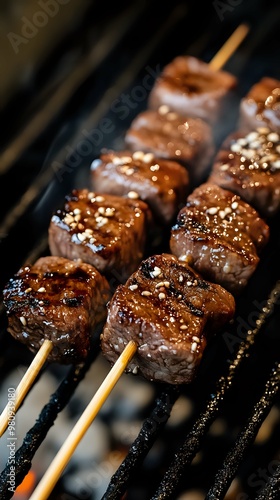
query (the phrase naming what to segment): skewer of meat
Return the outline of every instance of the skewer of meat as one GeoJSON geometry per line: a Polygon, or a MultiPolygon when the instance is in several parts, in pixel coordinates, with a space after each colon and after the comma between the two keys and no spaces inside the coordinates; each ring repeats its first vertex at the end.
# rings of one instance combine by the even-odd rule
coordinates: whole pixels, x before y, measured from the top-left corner
{"type": "MultiPolygon", "coordinates": [[[[132,339],[124,348],[108,375],[82,415],[53,461],[43,478],[31,496],[30,500],[42,500],[47,499],[52,490],[67,464],[71,458],[72,454],[114,386],[133,358],[137,351],[138,342],[132,339]]],[[[182,272],[177,279],[181,286],[189,287],[193,296],[192,286],[198,288],[201,294],[206,287],[208,293],[212,286],[221,304],[221,315],[214,309],[208,300],[206,311],[200,299],[197,303],[191,301],[188,305],[189,309],[189,316],[186,312],[186,319],[190,320],[191,314],[196,315],[199,319],[194,323],[198,326],[199,338],[195,335],[186,342],[185,348],[197,353],[202,352],[205,346],[203,337],[209,332],[216,327],[221,327],[234,313],[235,304],[233,296],[218,286],[206,282],[185,264],[179,263],[183,267],[186,274],[184,281],[184,272],[182,281],[182,272]],[[224,302],[221,298],[223,294],[228,299],[224,302]]],[[[166,292],[168,279],[155,284],[158,288],[158,293],[157,300],[161,302],[167,296],[166,292]],[[159,290],[163,287],[164,290],[159,290]]],[[[190,380],[191,376],[195,373],[197,366],[196,362],[190,362],[187,372],[189,377],[184,380],[190,380]]],[[[176,292],[171,286],[171,302],[182,299],[181,294],[176,292]]],[[[225,48],[228,57],[233,52],[244,37],[244,34],[236,45],[231,36],[231,42],[234,46],[234,50],[228,50],[228,43],[225,48]]],[[[152,279],[156,278],[160,276],[158,266],[154,266],[152,279]]],[[[181,317],[179,320],[179,332],[188,329],[186,324],[180,321],[181,317]]],[[[131,284],[129,280],[128,285],[130,292],[137,289],[137,283],[131,284]]],[[[178,260],[173,256],[166,257],[174,263],[178,260]]],[[[219,56],[224,64],[223,51],[219,51],[219,56]]],[[[149,295],[141,293],[141,297],[145,297],[149,300],[149,295]]],[[[200,360],[200,354],[193,356],[196,360],[200,360]]],[[[106,335],[105,334],[103,346],[105,346],[106,335]]],[[[159,258],[164,260],[165,256],[159,256],[159,258]]],[[[143,292],[149,292],[149,290],[143,290],[143,292]]],[[[171,316],[170,314],[170,321],[172,324],[171,316]]]]}
{"type": "Polygon", "coordinates": [[[209,64],[192,57],[184,56],[177,57],[164,69],[162,75],[157,79],[149,97],[150,109],[142,112],[133,120],[125,136],[125,142],[128,148],[135,152],[139,150],[163,158],[179,162],[188,169],[192,185],[197,185],[205,180],[206,172],[212,161],[215,152],[213,127],[209,124],[218,120],[218,111],[223,108],[225,98],[238,82],[234,76],[220,69],[248,33],[247,25],[241,25],[209,64]]]}
{"type": "Polygon", "coordinates": [[[103,330],[101,345],[103,352],[110,362],[115,364],[71,432],[29,500],[42,500],[47,498],[79,442],[122,373],[127,370],[135,374],[140,373],[151,380],[165,381],[173,384],[190,382],[194,376],[207,343],[207,339],[233,317],[235,306],[234,297],[221,287],[204,280],[185,263],[180,262],[175,256],[164,254],[150,257],[141,263],[138,269],[124,285],[119,285],[109,305],[107,322],[103,330]]]}

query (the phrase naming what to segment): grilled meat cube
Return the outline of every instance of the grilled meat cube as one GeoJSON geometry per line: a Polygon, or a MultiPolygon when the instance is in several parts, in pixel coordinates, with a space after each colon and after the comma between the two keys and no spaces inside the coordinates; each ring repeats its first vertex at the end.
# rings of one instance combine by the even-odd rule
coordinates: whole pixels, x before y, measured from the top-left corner
{"type": "Polygon", "coordinates": [[[210,126],[205,122],[197,118],[184,118],[176,113],[169,111],[168,107],[162,106],[158,111],[148,110],[141,113],[132,121],[131,125],[126,134],[125,139],[126,144],[131,150],[136,151],[140,150],[146,152],[151,152],[157,157],[173,160],[181,163],[188,169],[190,177],[191,183],[199,183],[205,176],[214,154],[214,144],[212,132],[210,126]]]}
{"type": "Polygon", "coordinates": [[[52,255],[62,256],[72,259],[79,258],[83,261],[93,265],[101,272],[115,271],[122,279],[126,279],[137,267],[143,257],[149,216],[148,206],[140,200],[133,200],[106,194],[97,194],[82,188],[82,190],[73,190],[71,194],[67,196],[63,210],[58,210],[52,217],[49,229],[49,246],[52,255]]]}
{"type": "Polygon", "coordinates": [[[86,358],[95,328],[105,320],[107,312],[106,305],[110,298],[110,289],[107,280],[92,266],[86,263],[71,261],[62,257],[47,256],[37,260],[34,265],[22,267],[7,284],[3,292],[5,306],[8,318],[8,330],[14,338],[27,345],[32,352],[37,352],[45,339],[51,340],[53,348],[47,359],[64,364],[80,362],[86,358]]]}
{"type": "Polygon", "coordinates": [[[185,202],[186,197],[188,193],[189,179],[188,172],[183,166],[176,162],[157,158],[151,153],[143,153],[141,150],[134,153],[127,151],[108,151],[100,155],[100,159],[94,160],[91,166],[91,174],[92,188],[99,192],[108,193],[121,196],[127,195],[129,198],[136,199],[140,198],[148,204],[156,220],[163,224],[170,223],[178,211],[180,205],[185,202]]]}
{"type": "Polygon", "coordinates": [[[239,195],[243,199],[249,203],[264,216],[273,216],[280,208],[280,139],[278,134],[265,127],[260,127],[246,134],[240,131],[230,134],[223,143],[215,159],[211,174],[208,181],[214,183],[239,195]]]}
{"type": "Polygon", "coordinates": [[[259,253],[268,240],[269,236],[269,228],[254,209],[237,195],[214,184],[206,183],[195,189],[188,198],[186,206],[179,212],[176,225],[172,227],[170,243],[171,252],[180,259],[186,261],[206,278],[223,286],[232,293],[239,293],[244,288],[259,262],[259,253]]]}
{"type": "Polygon", "coordinates": [[[150,93],[149,102],[149,107],[153,109],[157,109],[162,105],[167,105],[169,109],[187,117],[191,116],[200,118],[214,124],[220,117],[224,108],[226,99],[230,96],[230,91],[236,87],[237,83],[237,79],[229,73],[221,70],[218,71],[212,70],[208,64],[192,56],[178,56],[167,65],[156,81],[150,93]]]}
{"type": "Polygon", "coordinates": [[[280,81],[276,79],[268,77],[263,77],[260,81],[253,85],[245,97],[240,101],[240,115],[239,128],[246,132],[253,130],[258,127],[269,127],[274,131],[280,133],[280,81]]]}
{"type": "Polygon", "coordinates": [[[120,285],[115,292],[113,297],[109,304],[107,320],[101,336],[101,345],[104,355],[113,364],[129,341],[134,340],[139,348],[128,366],[127,371],[140,374],[151,380],[160,381],[173,384],[190,383],[194,378],[209,337],[231,319],[235,310],[235,302],[233,296],[221,287],[206,281],[185,263],[178,260],[174,255],[163,254],[150,257],[142,262],[138,269],[128,280],[125,285],[120,285]]]}

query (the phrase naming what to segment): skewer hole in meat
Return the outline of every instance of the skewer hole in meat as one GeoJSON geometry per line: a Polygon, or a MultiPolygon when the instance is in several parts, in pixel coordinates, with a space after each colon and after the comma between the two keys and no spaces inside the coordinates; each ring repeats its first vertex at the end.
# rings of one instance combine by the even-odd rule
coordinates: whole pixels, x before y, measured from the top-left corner
{"type": "Polygon", "coordinates": [[[105,321],[107,312],[106,305],[110,298],[110,288],[106,279],[91,265],[78,261],[72,261],[62,257],[49,256],[38,259],[33,265],[23,266],[9,281],[3,291],[4,303],[8,318],[8,330],[13,337],[27,345],[32,352],[37,352],[46,338],[54,344],[47,360],[64,364],[80,362],[85,359],[89,351],[92,337],[95,331],[105,321]]]}
{"type": "Polygon", "coordinates": [[[206,183],[195,189],[188,197],[186,206],[180,210],[176,222],[171,231],[170,246],[171,252],[181,260],[186,261],[207,279],[220,284],[232,293],[236,294],[240,293],[255,270],[259,262],[259,254],[269,238],[269,228],[254,209],[237,195],[216,185],[210,183],[206,183]]]}
{"type": "Polygon", "coordinates": [[[101,348],[106,358],[113,364],[130,340],[134,340],[138,346],[136,353],[128,366],[126,371],[136,374],[140,374],[151,380],[166,382],[173,384],[190,383],[194,378],[209,337],[217,331],[233,317],[235,310],[235,302],[233,296],[220,286],[206,281],[184,262],[178,260],[175,256],[169,254],[153,255],[142,262],[136,272],[129,278],[125,284],[118,286],[109,304],[107,320],[101,336],[101,348]]]}
{"type": "Polygon", "coordinates": [[[248,132],[258,127],[269,127],[274,131],[280,133],[280,80],[269,77],[263,77],[260,81],[254,84],[245,97],[241,98],[240,109],[240,115],[239,128],[245,132],[248,132]]]}
{"type": "Polygon", "coordinates": [[[148,204],[153,214],[155,220],[160,224],[166,225],[172,221],[177,213],[181,204],[183,204],[189,191],[189,176],[187,170],[177,162],[174,161],[157,158],[151,153],[145,153],[141,151],[137,151],[133,153],[129,151],[107,151],[100,155],[99,159],[94,160],[91,166],[91,177],[92,189],[98,192],[109,193],[113,195],[124,196],[134,199],[141,199],[148,204]]]}
{"type": "Polygon", "coordinates": [[[79,258],[83,261],[93,265],[102,273],[107,273],[113,269],[123,281],[135,270],[142,259],[145,248],[147,233],[151,219],[150,211],[146,203],[140,200],[136,200],[104,194],[94,193],[86,189],[74,190],[66,197],[64,206],[62,210],[58,209],[52,217],[49,229],[49,246],[52,255],[61,256],[71,259],[79,258]]]}
{"type": "Polygon", "coordinates": [[[243,199],[249,203],[265,217],[276,215],[280,208],[280,138],[278,133],[273,131],[267,127],[260,127],[248,133],[238,131],[231,134],[226,138],[215,158],[211,174],[208,181],[216,184],[237,194],[243,199]]]}
{"type": "Polygon", "coordinates": [[[157,157],[172,160],[180,163],[187,168],[190,178],[191,184],[198,184],[205,177],[208,168],[214,155],[214,140],[211,128],[207,123],[199,118],[187,117],[183,117],[176,113],[169,110],[168,106],[164,105],[157,110],[148,110],[141,113],[133,120],[125,136],[125,142],[128,148],[135,152],[140,150],[148,153],[152,153],[157,157]]]}
{"type": "Polygon", "coordinates": [[[157,79],[151,91],[149,99],[149,107],[157,110],[160,106],[165,105],[171,110],[185,117],[198,117],[212,124],[218,121],[223,113],[227,99],[230,97],[230,92],[237,86],[237,80],[235,76],[223,70],[213,70],[210,65],[192,56],[178,56],[165,66],[162,73],[157,79]]]}

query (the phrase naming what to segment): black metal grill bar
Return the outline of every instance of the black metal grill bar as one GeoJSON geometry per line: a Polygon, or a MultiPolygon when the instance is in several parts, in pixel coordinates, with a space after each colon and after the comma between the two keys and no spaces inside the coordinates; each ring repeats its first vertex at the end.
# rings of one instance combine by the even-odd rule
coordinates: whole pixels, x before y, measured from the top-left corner
{"type": "Polygon", "coordinates": [[[156,405],[149,417],[145,419],[139,434],[131,446],[126,457],[125,458],[115,474],[111,478],[109,485],[102,499],[103,500],[115,500],[122,497],[126,490],[128,483],[131,479],[133,472],[142,462],[151,448],[159,434],[165,425],[170,415],[173,406],[179,394],[179,386],[170,386],[163,390],[156,401],[156,405]]]}
{"type": "Polygon", "coordinates": [[[215,476],[214,485],[209,489],[205,500],[218,500],[223,499],[225,494],[229,487],[231,482],[235,475],[239,465],[243,459],[247,450],[254,440],[261,425],[272,406],[278,391],[279,391],[280,377],[280,363],[277,363],[274,367],[270,376],[267,381],[264,391],[260,399],[255,406],[251,415],[243,429],[238,436],[234,445],[226,457],[222,466],[215,476]]]}
{"type": "Polygon", "coordinates": [[[248,355],[251,347],[254,343],[256,336],[264,325],[266,319],[271,313],[280,294],[280,282],[277,282],[260,316],[255,329],[248,331],[246,339],[241,345],[232,363],[230,364],[227,375],[221,376],[216,385],[216,391],[207,402],[205,409],[201,413],[188,434],[183,444],[175,455],[158,488],[151,500],[161,500],[171,498],[180,481],[181,477],[199,449],[203,439],[214,420],[219,412],[220,406],[231,386],[238,368],[248,355]]]}
{"type": "Polygon", "coordinates": [[[273,475],[269,478],[266,484],[259,494],[256,496],[255,500],[278,500],[280,496],[280,467],[279,465],[273,475]]]}

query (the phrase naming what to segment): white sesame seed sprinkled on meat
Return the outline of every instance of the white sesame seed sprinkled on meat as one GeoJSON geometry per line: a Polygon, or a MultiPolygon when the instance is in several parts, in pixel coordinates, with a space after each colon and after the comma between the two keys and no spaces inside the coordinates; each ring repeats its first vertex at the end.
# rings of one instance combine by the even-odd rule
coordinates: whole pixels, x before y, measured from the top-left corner
{"type": "Polygon", "coordinates": [[[25,317],[22,316],[19,318],[21,323],[22,323],[23,326],[26,326],[27,323],[25,317]]]}
{"type": "Polygon", "coordinates": [[[132,292],[133,291],[137,289],[138,289],[138,285],[136,284],[132,284],[134,285],[130,285],[129,288],[132,292]]]}
{"type": "Polygon", "coordinates": [[[149,291],[144,291],[140,293],[142,294],[140,295],[145,296],[149,296],[153,294],[149,291]]]}
{"type": "Polygon", "coordinates": [[[164,293],[159,293],[159,296],[158,296],[160,300],[164,300],[166,298],[166,294],[164,293]]]}
{"type": "Polygon", "coordinates": [[[183,324],[181,325],[180,326],[180,330],[187,330],[188,326],[187,328],[187,325],[183,324]]]}
{"type": "Polygon", "coordinates": [[[46,292],[46,291],[45,287],[40,287],[38,290],[38,292],[42,293],[46,292]]]}
{"type": "Polygon", "coordinates": [[[127,196],[129,197],[127,198],[133,199],[137,199],[139,198],[139,194],[137,192],[133,191],[129,191],[127,196]]]}

